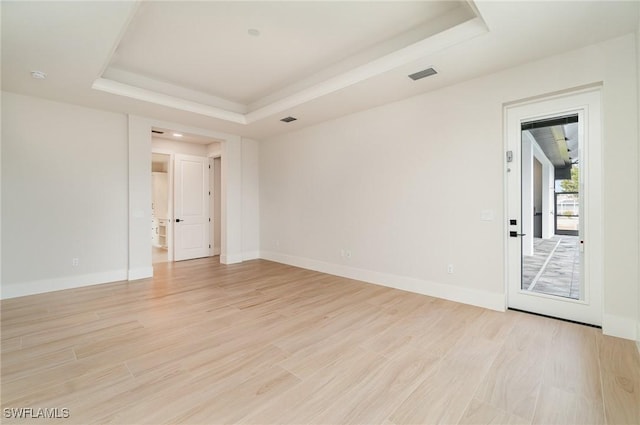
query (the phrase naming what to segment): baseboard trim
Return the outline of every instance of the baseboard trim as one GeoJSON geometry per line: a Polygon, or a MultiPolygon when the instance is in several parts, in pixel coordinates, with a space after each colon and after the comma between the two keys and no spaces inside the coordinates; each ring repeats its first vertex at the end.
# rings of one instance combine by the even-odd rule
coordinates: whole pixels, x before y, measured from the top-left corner
{"type": "Polygon", "coordinates": [[[246,261],[253,260],[261,258],[260,256],[260,252],[258,251],[253,251],[249,252],[244,252],[242,255],[242,261],[246,261]]]}
{"type": "Polygon", "coordinates": [[[241,263],[243,260],[243,254],[226,255],[222,254],[220,256],[220,263],[223,264],[232,264],[241,263]]]}
{"type": "Polygon", "coordinates": [[[62,290],[82,287],[127,280],[127,270],[118,270],[65,277],[24,282],[12,283],[7,284],[3,283],[0,289],[0,299],[7,299],[62,290]]]}
{"type": "Polygon", "coordinates": [[[129,281],[147,278],[153,277],[153,269],[152,265],[147,267],[140,267],[132,269],[129,269],[128,274],[128,279],[129,281]]]}
{"type": "Polygon", "coordinates": [[[409,277],[362,269],[279,253],[260,251],[260,258],[271,261],[356,280],[425,295],[499,311],[505,311],[505,295],[500,293],[492,293],[465,288],[409,277]]]}
{"type": "Polygon", "coordinates": [[[618,316],[609,314],[603,314],[602,326],[603,334],[631,340],[638,341],[638,332],[640,329],[636,320],[618,316]]]}

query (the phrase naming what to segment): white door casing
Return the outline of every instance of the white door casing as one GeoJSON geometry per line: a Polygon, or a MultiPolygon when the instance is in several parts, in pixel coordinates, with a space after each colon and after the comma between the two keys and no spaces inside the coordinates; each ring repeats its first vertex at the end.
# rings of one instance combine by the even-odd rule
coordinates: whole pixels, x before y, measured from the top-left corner
{"type": "Polygon", "coordinates": [[[507,219],[506,225],[507,303],[508,307],[600,326],[602,322],[603,253],[602,194],[602,154],[601,93],[599,89],[592,89],[555,97],[544,100],[509,106],[505,107],[505,136],[506,150],[512,152],[513,160],[506,163],[506,179],[507,219]],[[582,200],[580,240],[584,241],[581,257],[582,271],[581,276],[582,282],[581,299],[577,300],[538,293],[521,289],[522,246],[520,237],[510,237],[509,231],[515,231],[519,234],[523,234],[521,211],[522,207],[521,186],[522,160],[521,124],[525,122],[566,115],[578,114],[579,133],[581,138],[580,163],[584,171],[581,175],[580,190],[582,200]],[[518,223],[515,227],[509,224],[509,219],[517,219],[518,223]]]}
{"type": "Polygon", "coordinates": [[[178,261],[209,256],[209,175],[208,158],[188,155],[176,154],[174,161],[174,227],[174,260],[178,261]]]}

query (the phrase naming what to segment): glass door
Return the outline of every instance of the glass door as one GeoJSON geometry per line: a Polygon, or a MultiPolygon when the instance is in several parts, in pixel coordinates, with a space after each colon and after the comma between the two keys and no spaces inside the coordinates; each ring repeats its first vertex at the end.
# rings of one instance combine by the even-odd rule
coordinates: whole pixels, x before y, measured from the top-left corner
{"type": "MultiPolygon", "coordinates": [[[[506,109],[508,161],[506,170],[508,206],[507,256],[508,306],[512,308],[597,325],[601,323],[601,260],[596,258],[600,244],[594,245],[592,250],[585,250],[585,229],[589,229],[590,241],[597,242],[602,233],[596,218],[599,213],[599,181],[586,179],[590,175],[589,150],[599,148],[599,95],[585,93],[506,109]],[[585,226],[585,211],[592,212],[593,219],[589,226],[585,226]],[[586,200],[592,201],[591,208],[586,208],[586,200]]],[[[599,167],[594,159],[594,176],[598,175],[599,167]]]]}

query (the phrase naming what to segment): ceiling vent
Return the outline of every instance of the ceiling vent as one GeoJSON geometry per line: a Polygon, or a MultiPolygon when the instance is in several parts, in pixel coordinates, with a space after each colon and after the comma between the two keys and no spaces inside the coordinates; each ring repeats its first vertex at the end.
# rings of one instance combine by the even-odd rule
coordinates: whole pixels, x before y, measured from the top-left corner
{"type": "Polygon", "coordinates": [[[297,120],[297,118],[290,116],[283,118],[280,121],[288,123],[293,121],[297,120]]]}
{"type": "Polygon", "coordinates": [[[413,81],[417,80],[430,76],[437,74],[436,70],[432,68],[429,68],[424,70],[408,75],[413,81]]]}
{"type": "Polygon", "coordinates": [[[152,130],[152,133],[159,134],[164,134],[164,131],[154,130],[152,130]]]}

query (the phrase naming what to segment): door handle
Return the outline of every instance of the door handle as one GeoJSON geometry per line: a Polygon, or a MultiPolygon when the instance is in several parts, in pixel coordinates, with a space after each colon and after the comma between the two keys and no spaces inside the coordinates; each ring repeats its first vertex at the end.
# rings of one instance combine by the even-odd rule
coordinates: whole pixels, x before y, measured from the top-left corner
{"type": "Polygon", "coordinates": [[[178,223],[182,221],[183,221],[185,220],[178,219],[174,220],[178,223]]]}
{"type": "Polygon", "coordinates": [[[510,232],[510,237],[526,236],[526,234],[521,233],[517,233],[517,231],[510,231],[509,234],[510,232]]]}

